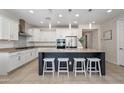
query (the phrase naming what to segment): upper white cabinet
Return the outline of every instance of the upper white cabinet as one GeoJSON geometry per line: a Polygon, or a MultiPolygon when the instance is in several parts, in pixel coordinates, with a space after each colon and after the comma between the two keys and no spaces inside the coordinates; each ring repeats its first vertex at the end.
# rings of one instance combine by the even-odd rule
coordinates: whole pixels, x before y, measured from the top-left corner
{"type": "Polygon", "coordinates": [[[64,29],[63,27],[63,29],[59,28],[61,29],[56,29],[56,37],[57,39],[64,38],[67,36],[70,36],[70,32],[72,32],[68,29],[64,29]]]}
{"type": "Polygon", "coordinates": [[[41,30],[38,28],[33,28],[28,30],[28,34],[32,35],[31,36],[30,38],[29,36],[27,40],[30,42],[55,42],[56,40],[56,32],[55,31],[41,30]]]}
{"type": "Polygon", "coordinates": [[[10,40],[18,40],[18,36],[19,28],[18,21],[11,20],[10,29],[10,40]]]}
{"type": "Polygon", "coordinates": [[[0,39],[7,40],[10,38],[10,23],[8,18],[6,17],[0,16],[0,39]]]}
{"type": "Polygon", "coordinates": [[[28,37],[27,41],[28,39],[28,42],[56,42],[56,39],[59,38],[60,39],[61,38],[65,38],[67,36],[77,36],[78,34],[78,29],[74,28],[76,29],[72,28],[74,29],[63,28],[59,28],[51,31],[49,30],[40,30],[40,28],[32,28],[28,29],[28,34],[32,35],[30,36],[32,37],[28,37]]]}
{"type": "Polygon", "coordinates": [[[29,29],[28,30],[28,34],[32,36],[30,37],[28,37],[27,41],[32,42],[39,42],[41,37],[40,34],[40,29],[36,28],[31,28],[29,29]]]}
{"type": "Polygon", "coordinates": [[[65,28],[62,29],[61,27],[60,29],[56,29],[56,38],[65,38],[67,36],[77,36],[78,30],[79,29],[73,29],[75,28],[71,29],[65,28]]]}
{"type": "Polygon", "coordinates": [[[19,32],[18,25],[18,21],[10,19],[10,18],[4,16],[0,16],[0,39],[3,40],[18,40],[18,30],[19,32]]]}
{"type": "Polygon", "coordinates": [[[41,31],[41,33],[40,38],[41,36],[40,41],[43,42],[55,42],[56,40],[56,32],[54,31],[41,31]]]}

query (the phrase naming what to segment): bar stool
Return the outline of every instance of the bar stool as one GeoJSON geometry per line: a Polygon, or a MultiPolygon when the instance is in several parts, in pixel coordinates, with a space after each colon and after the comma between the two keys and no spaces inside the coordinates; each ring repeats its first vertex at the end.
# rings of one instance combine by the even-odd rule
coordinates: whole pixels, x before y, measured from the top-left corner
{"type": "Polygon", "coordinates": [[[79,72],[83,72],[85,75],[86,76],[85,61],[85,58],[74,58],[74,68],[75,76],[76,78],[76,73],[79,72]],[[82,64],[81,65],[79,68],[78,63],[82,64]]]}
{"type": "Polygon", "coordinates": [[[90,75],[91,78],[91,73],[94,72],[99,72],[100,77],[101,75],[101,68],[100,63],[101,59],[97,58],[87,58],[87,71],[89,71],[90,75]],[[94,63],[94,66],[91,64],[94,63]],[[98,65],[98,70],[97,68],[98,65]]]}
{"type": "Polygon", "coordinates": [[[59,73],[62,72],[66,72],[69,78],[69,63],[68,65],[69,58],[58,58],[58,76],[59,78],[59,73]],[[63,64],[63,65],[62,66],[62,64],[63,64]]]}
{"type": "Polygon", "coordinates": [[[54,78],[55,66],[54,62],[55,58],[44,58],[43,61],[44,59],[43,71],[43,75],[44,77],[44,73],[47,72],[52,72],[53,74],[53,76],[54,78]],[[50,64],[51,62],[51,66],[49,66],[50,64]],[[48,66],[48,64],[49,64],[49,65],[48,66]]]}

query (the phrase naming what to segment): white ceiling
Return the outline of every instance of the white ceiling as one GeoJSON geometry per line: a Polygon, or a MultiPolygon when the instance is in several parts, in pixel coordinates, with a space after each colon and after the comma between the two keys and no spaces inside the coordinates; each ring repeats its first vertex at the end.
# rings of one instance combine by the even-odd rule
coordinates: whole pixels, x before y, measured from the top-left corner
{"type": "Polygon", "coordinates": [[[120,15],[124,13],[124,9],[112,9],[112,12],[110,13],[106,13],[107,9],[94,9],[90,12],[87,11],[90,9],[72,9],[71,13],[70,11],[69,13],[68,9],[12,9],[8,10],[8,11],[13,13],[17,15],[19,19],[20,18],[22,18],[23,19],[30,24],[34,25],[35,26],[48,27],[49,22],[51,22],[52,26],[53,27],[64,26],[68,26],[69,22],[70,23],[73,25],[84,24],[88,24],[90,22],[94,21],[97,23],[95,24],[100,24],[107,20],[111,19],[112,18],[120,15]],[[34,14],[29,13],[29,10],[33,10],[34,12],[34,14]],[[62,14],[63,16],[62,18],[58,17],[59,14],[62,14]],[[49,17],[51,18],[51,20],[47,20],[44,18],[49,17]],[[79,17],[75,17],[75,14],[79,14],[79,17]],[[72,23],[75,21],[79,22],[76,24],[72,23]],[[42,24],[39,22],[41,21],[45,22],[42,24]],[[58,21],[62,22],[59,24],[56,22],[58,21]]]}

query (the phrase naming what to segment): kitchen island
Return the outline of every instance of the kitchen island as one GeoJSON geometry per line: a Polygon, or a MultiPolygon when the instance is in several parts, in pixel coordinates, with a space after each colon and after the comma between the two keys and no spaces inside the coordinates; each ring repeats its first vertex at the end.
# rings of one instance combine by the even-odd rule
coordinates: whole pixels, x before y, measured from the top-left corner
{"type": "Polygon", "coordinates": [[[47,57],[48,58],[53,58],[51,57],[55,58],[55,71],[57,71],[58,67],[58,63],[57,58],[61,57],[62,58],[69,58],[69,71],[73,71],[73,65],[74,63],[73,58],[81,58],[79,57],[84,58],[92,58],[96,57],[101,59],[101,64],[100,62],[101,68],[101,74],[103,75],[107,74],[105,72],[105,52],[100,50],[93,49],[89,49],[75,48],[60,49],[52,48],[42,48],[39,52],[38,54],[39,58],[39,75],[42,75],[43,73],[43,63],[44,65],[43,59],[47,57]]]}

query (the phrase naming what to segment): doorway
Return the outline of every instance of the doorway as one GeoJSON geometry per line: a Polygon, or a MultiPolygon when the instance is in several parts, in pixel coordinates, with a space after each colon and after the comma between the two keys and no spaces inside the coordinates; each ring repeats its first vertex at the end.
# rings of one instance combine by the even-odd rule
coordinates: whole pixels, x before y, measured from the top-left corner
{"type": "Polygon", "coordinates": [[[85,41],[83,46],[84,48],[93,49],[98,49],[98,30],[96,29],[82,29],[82,35],[86,36],[85,37],[85,41]]]}
{"type": "Polygon", "coordinates": [[[118,63],[117,61],[118,65],[124,66],[124,19],[122,20],[117,21],[117,57],[118,63]]]}

